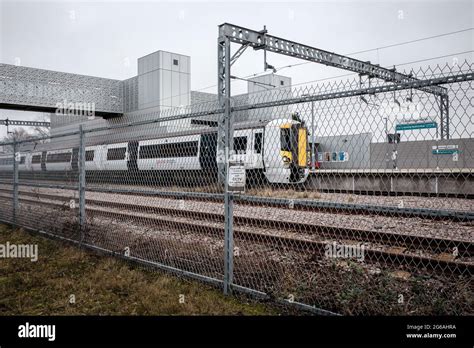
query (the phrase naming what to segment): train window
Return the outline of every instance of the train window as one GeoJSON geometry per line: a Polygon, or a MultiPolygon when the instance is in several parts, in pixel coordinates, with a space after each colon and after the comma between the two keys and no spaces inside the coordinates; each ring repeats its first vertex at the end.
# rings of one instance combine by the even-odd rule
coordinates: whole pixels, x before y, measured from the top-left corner
{"type": "Polygon", "coordinates": [[[47,157],[46,162],[49,163],[66,163],[71,161],[72,154],[70,153],[72,152],[69,152],[65,153],[61,153],[51,154],[47,154],[47,157]]]}
{"type": "MultiPolygon", "coordinates": [[[[13,157],[9,158],[4,158],[0,159],[0,165],[13,165],[14,161],[13,162],[13,157]]],[[[25,162],[26,156],[21,156],[20,159],[20,164],[24,164],[25,162]]]]}
{"type": "Polygon", "coordinates": [[[0,159],[0,165],[13,165],[13,158],[11,157],[9,158],[4,158],[0,159]]]}
{"type": "Polygon", "coordinates": [[[141,146],[139,155],[140,159],[155,158],[161,158],[184,157],[193,157],[197,156],[198,152],[198,141],[188,141],[190,142],[157,144],[141,146]]]}
{"type": "Polygon", "coordinates": [[[261,153],[262,149],[262,145],[263,133],[257,133],[255,134],[254,143],[254,149],[256,153],[261,153]]]}
{"type": "Polygon", "coordinates": [[[32,156],[32,164],[36,164],[41,163],[41,155],[36,155],[32,156]]]}
{"type": "Polygon", "coordinates": [[[291,135],[290,128],[284,128],[282,129],[281,130],[281,150],[284,151],[291,151],[291,135]]]}
{"type": "Polygon", "coordinates": [[[246,153],[247,145],[247,137],[245,136],[241,136],[243,137],[234,137],[234,145],[233,143],[235,153],[239,154],[240,153],[246,153]]]}
{"type": "Polygon", "coordinates": [[[155,145],[149,145],[141,146],[139,150],[139,157],[140,159],[157,158],[159,157],[159,144],[155,145]]]}
{"type": "Polygon", "coordinates": [[[87,150],[85,154],[85,161],[93,161],[94,159],[94,150],[87,150]]]}
{"type": "Polygon", "coordinates": [[[119,148],[114,148],[108,149],[107,156],[107,160],[124,160],[126,156],[126,147],[123,147],[119,148]]]}

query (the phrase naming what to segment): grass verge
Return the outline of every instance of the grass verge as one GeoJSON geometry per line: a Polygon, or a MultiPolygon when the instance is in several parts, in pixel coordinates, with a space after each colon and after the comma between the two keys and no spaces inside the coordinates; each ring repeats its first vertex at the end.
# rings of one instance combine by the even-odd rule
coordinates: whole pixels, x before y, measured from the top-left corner
{"type": "Polygon", "coordinates": [[[14,230],[5,225],[0,224],[0,244],[38,244],[38,260],[34,262],[27,258],[0,258],[0,315],[273,315],[278,314],[277,309],[268,305],[251,301],[247,299],[224,296],[219,290],[197,282],[145,269],[115,258],[94,254],[60,242],[33,235],[19,229],[14,230]]]}

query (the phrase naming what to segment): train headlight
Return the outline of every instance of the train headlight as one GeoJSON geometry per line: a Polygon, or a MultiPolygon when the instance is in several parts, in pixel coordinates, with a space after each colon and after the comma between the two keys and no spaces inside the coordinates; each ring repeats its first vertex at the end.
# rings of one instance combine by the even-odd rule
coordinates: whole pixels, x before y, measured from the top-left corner
{"type": "Polygon", "coordinates": [[[283,161],[285,165],[289,165],[291,161],[289,157],[285,156],[283,156],[283,161]]]}

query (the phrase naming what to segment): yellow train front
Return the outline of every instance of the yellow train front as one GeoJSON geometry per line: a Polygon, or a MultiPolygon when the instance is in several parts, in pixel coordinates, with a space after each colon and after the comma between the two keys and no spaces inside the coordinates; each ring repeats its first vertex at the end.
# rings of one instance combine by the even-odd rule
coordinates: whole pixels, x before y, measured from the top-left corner
{"type": "Polygon", "coordinates": [[[271,183],[301,183],[305,181],[309,173],[308,162],[308,131],[304,123],[298,120],[290,119],[276,119],[268,123],[265,127],[264,147],[263,162],[265,170],[265,177],[271,183]]]}

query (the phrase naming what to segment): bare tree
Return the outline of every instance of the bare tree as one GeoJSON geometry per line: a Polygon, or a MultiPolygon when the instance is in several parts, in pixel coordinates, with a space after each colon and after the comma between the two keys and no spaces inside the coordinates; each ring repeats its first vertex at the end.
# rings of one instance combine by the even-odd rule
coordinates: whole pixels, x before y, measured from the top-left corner
{"type": "MultiPolygon", "coordinates": [[[[34,136],[26,130],[27,129],[20,127],[16,127],[18,128],[15,128],[6,135],[1,141],[4,142],[11,142],[15,140],[18,141],[30,139],[34,136]]],[[[10,153],[14,152],[13,151],[13,147],[11,146],[3,146],[3,152],[10,153]]]]}
{"type": "MultiPolygon", "coordinates": [[[[33,128],[33,135],[36,137],[48,137],[50,134],[50,128],[46,127],[37,126],[33,128]]],[[[36,121],[46,122],[50,122],[51,120],[50,114],[46,113],[42,113],[41,116],[37,117],[36,121]]],[[[40,141],[43,142],[45,141],[40,141]]]]}
{"type": "MultiPolygon", "coordinates": [[[[34,138],[38,138],[48,137],[50,134],[49,127],[37,126],[33,127],[15,127],[4,137],[0,141],[5,142],[10,142],[15,139],[18,141],[26,140],[34,138]]],[[[50,113],[43,113],[35,117],[35,121],[50,122],[50,113]]],[[[12,146],[0,146],[0,152],[4,152],[9,153],[13,152],[12,146]]],[[[44,143],[48,140],[39,140],[34,142],[34,144],[30,144],[30,146],[35,146],[40,143],[44,143]]]]}

